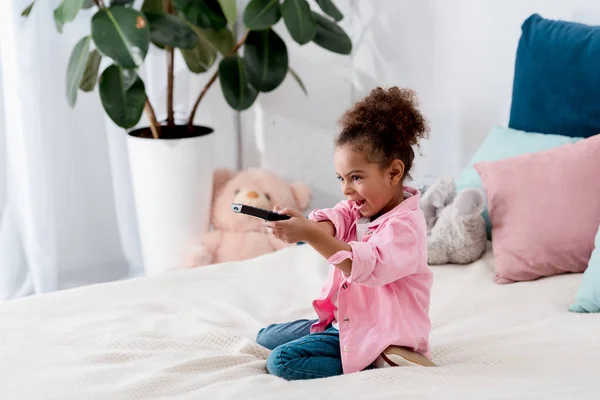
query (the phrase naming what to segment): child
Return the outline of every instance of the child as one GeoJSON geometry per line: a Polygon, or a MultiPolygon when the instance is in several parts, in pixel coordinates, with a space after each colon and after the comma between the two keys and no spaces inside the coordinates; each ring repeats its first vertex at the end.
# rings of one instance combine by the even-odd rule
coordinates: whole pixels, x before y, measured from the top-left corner
{"type": "Polygon", "coordinates": [[[327,259],[331,266],[328,278],[319,297],[312,303],[319,320],[302,320],[265,327],[258,334],[256,342],[272,350],[267,362],[268,373],[290,380],[320,378],[355,372],[370,368],[403,365],[418,365],[431,366],[429,345],[430,321],[428,315],[432,275],[427,263],[426,223],[419,205],[420,192],[403,184],[411,169],[414,157],[413,146],[428,135],[428,125],[418,109],[415,94],[409,90],[393,87],[388,90],[377,88],[343,115],[340,122],[342,130],[337,139],[334,162],[345,200],[330,209],[314,210],[306,220],[297,210],[275,208],[279,212],[292,216],[290,220],[264,223],[272,235],[288,243],[305,242],[327,259]]]}

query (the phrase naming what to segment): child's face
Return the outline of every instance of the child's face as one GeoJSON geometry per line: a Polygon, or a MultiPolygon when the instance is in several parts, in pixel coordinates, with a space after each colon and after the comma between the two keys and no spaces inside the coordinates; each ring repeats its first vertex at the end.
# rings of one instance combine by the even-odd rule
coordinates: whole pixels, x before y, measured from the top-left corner
{"type": "Polygon", "coordinates": [[[361,152],[354,151],[350,145],[344,145],[336,148],[334,159],[334,163],[341,185],[342,191],[348,200],[356,203],[363,217],[375,218],[391,210],[402,201],[402,191],[400,187],[404,168],[400,160],[395,160],[389,167],[382,170],[378,164],[369,162],[361,152]]]}

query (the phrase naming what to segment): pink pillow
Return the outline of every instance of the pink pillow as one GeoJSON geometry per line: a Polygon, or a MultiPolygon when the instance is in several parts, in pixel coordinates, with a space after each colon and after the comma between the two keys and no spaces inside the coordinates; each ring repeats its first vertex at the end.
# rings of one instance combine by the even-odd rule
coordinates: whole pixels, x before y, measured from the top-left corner
{"type": "Polygon", "coordinates": [[[526,281],[568,272],[583,272],[586,268],[594,247],[594,238],[600,223],[600,134],[593,137],[552,149],[491,162],[481,162],[473,166],[481,177],[487,198],[492,230],[492,244],[495,257],[496,283],[502,284],[520,281],[526,281]]]}

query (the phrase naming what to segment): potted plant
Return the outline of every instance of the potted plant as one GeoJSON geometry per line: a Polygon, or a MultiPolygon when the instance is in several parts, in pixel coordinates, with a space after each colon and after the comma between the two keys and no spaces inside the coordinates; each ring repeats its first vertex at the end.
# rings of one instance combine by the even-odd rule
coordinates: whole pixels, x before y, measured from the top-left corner
{"type": "MultiPolygon", "coordinates": [[[[113,122],[126,130],[133,189],[145,270],[150,275],[158,273],[180,262],[189,242],[208,230],[212,192],[213,150],[213,128],[195,124],[195,114],[206,93],[218,80],[227,103],[237,111],[246,110],[253,104],[260,92],[269,92],[277,88],[289,73],[306,92],[300,78],[289,66],[286,44],[272,27],[282,19],[293,40],[302,45],[312,42],[329,51],[341,54],[350,54],[352,47],[350,39],[336,23],[344,17],[331,0],[315,0],[313,10],[308,0],[250,0],[242,12],[244,28],[237,41],[233,32],[237,19],[236,0],[145,0],[137,10],[135,0],[63,0],[53,12],[57,30],[62,33],[63,26],[76,18],[81,9],[95,9],[91,19],[91,34],[80,39],[72,50],[66,74],[66,92],[68,103],[74,108],[79,90],[89,92],[97,86],[103,108],[113,122]],[[196,74],[214,71],[190,110],[186,122],[175,122],[173,105],[175,51],[180,52],[189,70],[196,74]],[[167,63],[166,90],[166,121],[159,122],[142,80],[136,71],[143,64],[150,45],[165,50],[167,63]],[[148,126],[135,128],[143,113],[147,116],[148,126]],[[108,64],[101,72],[101,64],[108,64]]],[[[34,1],[21,13],[26,18],[35,6],[34,1]]]]}

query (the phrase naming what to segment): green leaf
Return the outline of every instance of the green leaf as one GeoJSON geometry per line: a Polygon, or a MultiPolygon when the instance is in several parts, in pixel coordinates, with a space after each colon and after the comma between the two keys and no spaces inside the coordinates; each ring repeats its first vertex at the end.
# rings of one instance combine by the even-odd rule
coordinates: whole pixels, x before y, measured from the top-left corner
{"type": "Polygon", "coordinates": [[[110,5],[111,7],[116,6],[127,6],[133,3],[135,1],[133,0],[111,0],[110,3],[110,5]]]}
{"type": "Polygon", "coordinates": [[[246,27],[252,30],[263,30],[268,29],[277,22],[281,18],[281,14],[279,0],[251,0],[246,7],[243,17],[243,20],[246,27]]]}
{"type": "Polygon", "coordinates": [[[343,30],[336,24],[320,14],[313,12],[317,25],[317,29],[315,37],[313,38],[313,42],[321,47],[333,52],[346,55],[351,53],[352,49],[352,44],[350,39],[343,30]]]}
{"type": "Polygon", "coordinates": [[[172,0],[175,6],[185,17],[189,21],[201,28],[224,29],[227,25],[227,20],[218,0],[172,0]]]}
{"type": "Polygon", "coordinates": [[[81,80],[79,88],[85,92],[89,92],[93,90],[97,81],[98,73],[102,57],[100,53],[96,50],[93,50],[89,55],[85,71],[81,80]]]}
{"type": "Polygon", "coordinates": [[[332,17],[335,21],[339,22],[343,19],[343,15],[341,12],[333,2],[332,0],[317,0],[317,2],[322,11],[326,14],[332,17]]]}
{"type": "Polygon", "coordinates": [[[305,95],[308,95],[306,88],[298,74],[290,67],[289,69],[289,73],[291,74],[294,79],[298,84],[305,95]]]}
{"type": "Polygon", "coordinates": [[[216,53],[211,49],[204,48],[198,45],[196,48],[190,50],[186,49],[180,49],[183,58],[187,66],[190,71],[197,74],[205,72],[211,68],[214,63],[216,59],[216,53]]]}
{"type": "Polygon", "coordinates": [[[218,0],[221,7],[225,15],[229,25],[233,27],[237,21],[237,13],[236,0],[218,0]]]}
{"type": "MultiPolygon", "coordinates": [[[[148,14],[154,14],[165,13],[166,11],[165,7],[164,0],[144,0],[141,10],[146,16],[146,18],[148,14]]],[[[159,48],[164,50],[164,45],[157,42],[151,38],[152,43],[159,48]]]]}
{"type": "Polygon", "coordinates": [[[195,32],[197,36],[197,46],[193,49],[188,50],[182,49],[181,52],[185,62],[189,70],[195,73],[200,73],[205,72],[212,67],[217,57],[217,52],[225,55],[229,55],[234,46],[233,34],[229,30],[225,29],[221,30],[203,29],[196,27],[190,24],[190,26],[195,32]]]}
{"type": "Polygon", "coordinates": [[[35,1],[34,1],[31,3],[22,11],[21,16],[24,17],[28,17],[30,14],[35,3],[35,1]]]}
{"type": "Polygon", "coordinates": [[[150,25],[151,37],[152,41],[162,46],[166,46],[176,48],[193,49],[197,44],[196,34],[188,24],[178,16],[164,13],[146,13],[145,15],[150,25]]]}
{"type": "Polygon", "coordinates": [[[251,31],[249,34],[245,43],[244,54],[249,79],[253,87],[259,91],[264,92],[268,92],[273,90],[279,86],[284,80],[288,70],[288,56],[286,46],[284,42],[272,29],[262,31],[251,31]]]}
{"type": "Polygon", "coordinates": [[[165,12],[164,4],[164,0],[144,0],[141,10],[144,13],[158,13],[165,12]]]}
{"type": "Polygon", "coordinates": [[[89,9],[95,6],[96,6],[96,4],[94,0],[85,0],[82,7],[84,9],[89,9]]]}
{"type": "MultiPolygon", "coordinates": [[[[144,0],[141,10],[146,16],[149,14],[155,14],[167,12],[164,6],[164,0],[144,0]]],[[[164,49],[163,45],[151,39],[152,43],[160,49],[164,49]]]]}
{"type": "Polygon", "coordinates": [[[122,69],[123,85],[125,91],[127,91],[136,83],[139,78],[137,72],[134,70],[122,69]]]}
{"type": "Polygon", "coordinates": [[[144,83],[134,71],[127,71],[114,64],[104,70],[100,78],[99,85],[100,95],[102,104],[106,112],[113,122],[119,126],[126,129],[133,127],[138,123],[142,114],[146,100],[146,96],[144,83]]]}
{"type": "Polygon", "coordinates": [[[312,40],[316,33],[316,22],[309,5],[306,0],[285,0],[281,6],[281,13],[284,19],[285,24],[293,39],[301,45],[308,43],[312,40]]]}
{"type": "Polygon", "coordinates": [[[76,16],[83,5],[84,0],[63,0],[61,4],[54,10],[54,18],[57,30],[61,34],[63,31],[63,27],[65,23],[73,21],[76,16]]]}
{"type": "Polygon", "coordinates": [[[201,42],[194,48],[189,50],[187,49],[181,49],[181,53],[188,68],[192,72],[196,74],[206,72],[214,63],[218,52],[213,47],[203,46],[201,42]]]}
{"type": "Polygon", "coordinates": [[[92,18],[92,37],[100,53],[114,60],[116,63],[124,68],[135,68],[142,64],[144,60],[148,50],[150,39],[150,32],[149,25],[144,15],[140,12],[131,8],[121,7],[116,7],[112,8],[104,8],[98,11],[92,18]]]}
{"type": "Polygon", "coordinates": [[[198,44],[202,46],[208,46],[214,49],[220,53],[225,56],[230,54],[235,45],[234,37],[232,32],[226,29],[221,30],[205,29],[201,29],[197,28],[193,30],[195,30],[198,36],[198,44]]]}
{"type": "Polygon", "coordinates": [[[66,92],[69,105],[74,108],[77,97],[78,89],[82,79],[87,63],[89,56],[89,48],[91,40],[90,36],[87,36],[78,41],[71,53],[67,70],[67,88],[66,92]]]}
{"type": "Polygon", "coordinates": [[[229,105],[237,111],[242,111],[248,109],[254,102],[258,93],[250,84],[248,80],[245,66],[243,60],[236,54],[226,57],[219,63],[219,79],[224,96],[229,105]]]}

